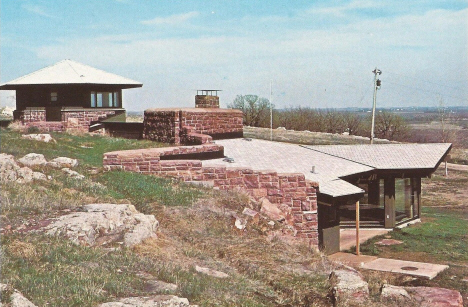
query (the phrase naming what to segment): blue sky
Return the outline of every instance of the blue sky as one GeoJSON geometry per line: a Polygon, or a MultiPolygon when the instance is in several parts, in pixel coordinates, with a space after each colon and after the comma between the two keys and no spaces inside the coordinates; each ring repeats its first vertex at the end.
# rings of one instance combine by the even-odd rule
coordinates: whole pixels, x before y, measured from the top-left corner
{"type": "MultiPolygon", "coordinates": [[[[0,3],[0,82],[5,82],[67,58],[143,82],[143,88],[126,90],[124,94],[124,108],[135,111],[152,107],[193,106],[196,89],[221,89],[220,98],[223,107],[240,94],[255,94],[269,98],[270,80],[273,86],[273,102],[277,107],[304,106],[324,108],[352,107],[372,107],[373,76],[372,71],[376,66],[382,70],[382,86],[378,93],[378,106],[437,106],[441,99],[445,105],[468,106],[468,0],[438,0],[408,1],[404,0],[300,1],[239,1],[229,0],[207,1],[197,0],[163,1],[135,0],[103,0],[95,1],[73,0],[5,0],[0,3]]],[[[15,102],[10,91],[0,95],[2,105],[11,105],[15,102]]]]}

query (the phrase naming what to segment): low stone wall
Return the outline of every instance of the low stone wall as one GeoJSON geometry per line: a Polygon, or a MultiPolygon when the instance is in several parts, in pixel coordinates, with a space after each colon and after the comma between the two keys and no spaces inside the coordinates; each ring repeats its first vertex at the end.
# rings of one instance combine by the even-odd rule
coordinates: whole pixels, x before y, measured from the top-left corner
{"type": "Polygon", "coordinates": [[[28,109],[21,111],[15,111],[15,119],[21,121],[24,126],[31,127],[36,127],[42,131],[50,131],[81,130],[88,131],[91,122],[103,120],[109,117],[125,112],[125,110],[114,110],[86,109],[63,109],[61,112],[61,121],[46,121],[46,110],[44,107],[39,109],[28,109]]]}
{"type": "Polygon", "coordinates": [[[75,109],[68,110],[64,109],[66,110],[62,110],[62,122],[65,122],[66,129],[85,130],[87,131],[92,122],[96,121],[100,121],[112,116],[114,116],[120,113],[125,112],[124,110],[110,110],[88,109],[83,110],[75,109]]]}
{"type": "Polygon", "coordinates": [[[277,205],[286,215],[287,222],[293,226],[298,237],[308,238],[313,245],[318,246],[317,194],[318,188],[318,183],[305,180],[304,174],[286,174],[273,171],[261,171],[248,168],[214,167],[204,167],[201,159],[173,160],[164,160],[164,156],[171,157],[177,156],[182,157],[197,154],[202,155],[222,151],[224,147],[214,144],[206,144],[197,146],[160,148],[109,152],[104,154],[103,165],[107,170],[118,169],[166,177],[174,177],[187,182],[210,182],[215,187],[223,190],[240,189],[244,190],[257,200],[264,198],[277,205]]]}
{"type": "Polygon", "coordinates": [[[243,136],[243,119],[242,112],[238,110],[210,108],[185,108],[183,109],[150,109],[145,111],[144,116],[144,125],[143,138],[156,141],[177,144],[202,144],[210,142],[214,139],[241,137],[243,136]]]}

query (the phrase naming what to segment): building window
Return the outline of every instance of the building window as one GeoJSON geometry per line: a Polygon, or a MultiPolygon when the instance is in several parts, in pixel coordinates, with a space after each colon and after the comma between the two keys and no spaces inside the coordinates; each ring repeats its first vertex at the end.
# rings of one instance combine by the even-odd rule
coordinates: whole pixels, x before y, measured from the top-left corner
{"type": "Polygon", "coordinates": [[[51,92],[50,96],[51,94],[50,101],[53,102],[57,102],[58,94],[57,92],[51,92]]]}
{"type": "Polygon", "coordinates": [[[91,92],[91,107],[94,108],[96,107],[96,92],[91,92]]]}
{"type": "Polygon", "coordinates": [[[93,108],[97,107],[98,108],[105,108],[120,107],[119,96],[119,92],[96,92],[92,91],[91,94],[91,107],[93,108]]]}

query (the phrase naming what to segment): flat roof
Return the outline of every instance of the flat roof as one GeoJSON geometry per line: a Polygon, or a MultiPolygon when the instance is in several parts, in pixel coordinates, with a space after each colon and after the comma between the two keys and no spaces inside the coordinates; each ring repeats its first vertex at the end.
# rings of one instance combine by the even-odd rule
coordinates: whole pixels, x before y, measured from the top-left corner
{"type": "Polygon", "coordinates": [[[357,162],[378,169],[385,170],[408,169],[429,169],[437,167],[441,160],[450,149],[451,143],[429,143],[427,144],[386,144],[364,145],[338,145],[306,146],[306,147],[319,152],[328,154],[337,157],[357,162]]]}
{"type": "Polygon", "coordinates": [[[128,88],[141,87],[142,83],[114,74],[83,64],[67,59],[28,74],[1,85],[0,88],[6,90],[15,89],[21,86],[30,85],[41,85],[64,84],[87,84],[110,85],[119,85],[123,88],[128,88]]]}
{"type": "Polygon", "coordinates": [[[320,193],[335,197],[355,195],[365,193],[362,189],[342,179],[347,176],[356,175],[380,169],[415,169],[435,169],[451,148],[451,144],[390,144],[309,146],[255,139],[229,139],[215,141],[215,143],[224,146],[225,156],[233,159],[233,163],[225,162],[223,158],[203,161],[203,166],[247,167],[260,171],[272,170],[281,173],[303,173],[306,179],[318,182],[320,193]]]}

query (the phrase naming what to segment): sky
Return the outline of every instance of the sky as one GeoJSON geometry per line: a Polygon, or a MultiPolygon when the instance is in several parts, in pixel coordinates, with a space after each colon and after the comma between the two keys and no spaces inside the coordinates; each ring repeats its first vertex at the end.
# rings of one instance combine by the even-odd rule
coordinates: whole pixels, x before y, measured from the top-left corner
{"type": "MultiPolygon", "coordinates": [[[[468,106],[468,1],[464,0],[353,0],[349,1],[255,0],[98,0],[2,0],[0,4],[0,83],[4,83],[64,59],[70,59],[141,82],[142,88],[124,90],[124,107],[130,111],[141,111],[148,108],[167,107],[193,107],[197,89],[219,89],[221,107],[226,107],[238,95],[252,94],[271,99],[277,109],[298,106],[317,108],[372,107],[373,96],[374,68],[380,69],[382,85],[377,94],[377,107],[440,106],[468,106]]],[[[14,106],[14,91],[0,91],[0,104],[14,106]]]]}

